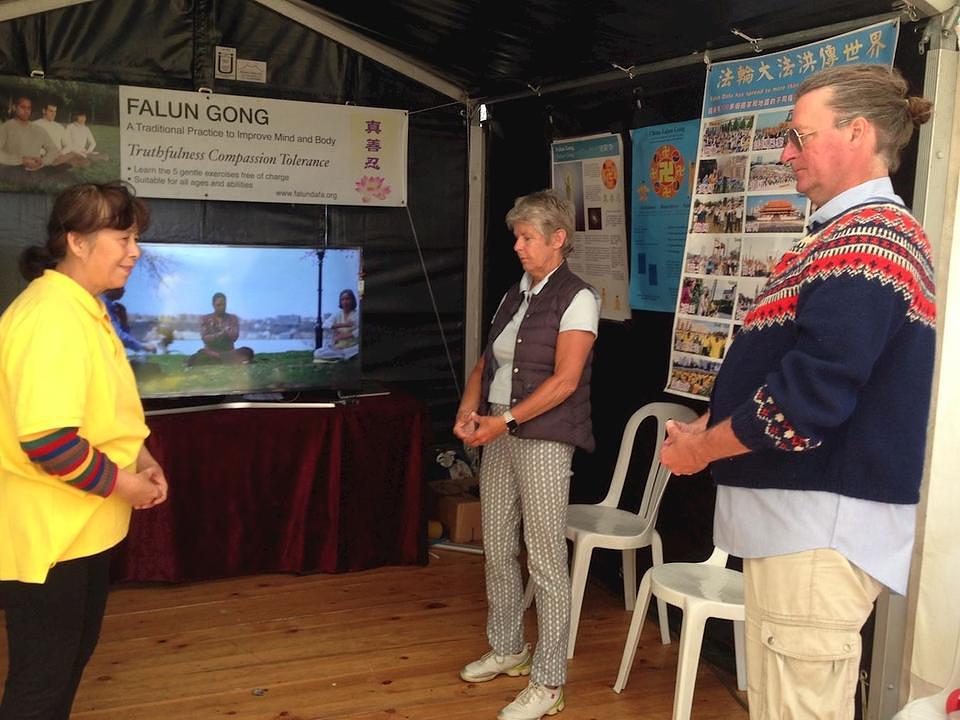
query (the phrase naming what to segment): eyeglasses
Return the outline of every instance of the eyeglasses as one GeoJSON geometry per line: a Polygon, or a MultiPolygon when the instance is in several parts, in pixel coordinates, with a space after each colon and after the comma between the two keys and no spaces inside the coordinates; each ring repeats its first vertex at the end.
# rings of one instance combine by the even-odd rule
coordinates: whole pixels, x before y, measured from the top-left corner
{"type": "MultiPolygon", "coordinates": [[[[824,129],[824,128],[815,129],[801,134],[795,127],[791,127],[786,130],[785,136],[786,144],[791,146],[800,153],[804,150],[804,138],[808,137],[824,129]]],[[[832,127],[839,128],[850,122],[853,118],[846,118],[836,122],[832,127]]]]}

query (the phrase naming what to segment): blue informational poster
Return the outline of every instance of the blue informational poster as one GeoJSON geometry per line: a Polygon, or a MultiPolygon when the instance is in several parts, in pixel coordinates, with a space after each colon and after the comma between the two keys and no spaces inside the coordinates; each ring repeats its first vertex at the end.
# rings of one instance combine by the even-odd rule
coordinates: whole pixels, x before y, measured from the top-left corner
{"type": "MultiPolygon", "coordinates": [[[[794,49],[713,64],[708,68],[695,169],[691,174],[693,194],[686,231],[686,246],[682,252],[679,291],[674,291],[675,315],[666,392],[707,400],[726,352],[752,304],[783,255],[801,238],[810,210],[808,198],[797,192],[792,168],[780,162],[787,130],[791,127],[794,96],[801,82],[824,68],[850,64],[892,65],[899,31],[898,21],[890,20],[794,49]]],[[[635,177],[642,171],[635,161],[635,177]]]]}
{"type": "Polygon", "coordinates": [[[631,257],[630,304],[633,309],[666,312],[674,312],[681,273],[689,212],[695,175],[699,120],[646,127],[631,131],[633,174],[633,191],[631,195],[631,257]]]}

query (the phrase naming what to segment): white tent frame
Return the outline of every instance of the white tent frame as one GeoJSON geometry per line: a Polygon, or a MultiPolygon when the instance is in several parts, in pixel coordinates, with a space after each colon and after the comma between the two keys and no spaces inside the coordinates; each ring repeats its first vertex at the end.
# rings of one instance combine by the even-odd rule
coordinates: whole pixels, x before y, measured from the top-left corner
{"type": "Polygon", "coordinates": [[[59,9],[69,6],[93,1],[91,0],[1,0],[0,5],[0,22],[59,9]]]}

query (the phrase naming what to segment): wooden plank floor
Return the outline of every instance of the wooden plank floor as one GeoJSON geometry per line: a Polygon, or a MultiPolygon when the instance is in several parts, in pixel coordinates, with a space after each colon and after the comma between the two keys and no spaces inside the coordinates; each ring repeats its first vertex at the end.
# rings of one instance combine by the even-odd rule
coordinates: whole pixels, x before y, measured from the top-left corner
{"type": "MultiPolygon", "coordinates": [[[[502,678],[483,684],[465,684],[456,676],[460,665],[486,651],[482,557],[437,550],[426,567],[394,567],[340,575],[266,575],[176,586],[123,587],[111,592],[101,640],[78,693],[72,717],[81,720],[163,720],[233,718],[248,720],[446,720],[491,718],[527,683],[525,678],[502,678]]],[[[630,619],[619,598],[597,585],[588,584],[576,656],[570,663],[563,720],[670,719],[672,706],[677,643],[661,646],[654,622],[647,622],[628,688],[618,696],[612,690],[630,619]]],[[[734,678],[701,663],[694,699],[693,719],[746,720],[745,696],[736,691],[734,678]]],[[[0,675],[5,675],[5,638],[0,628],[0,675]]],[[[535,617],[528,612],[529,639],[535,640],[535,617]]]]}

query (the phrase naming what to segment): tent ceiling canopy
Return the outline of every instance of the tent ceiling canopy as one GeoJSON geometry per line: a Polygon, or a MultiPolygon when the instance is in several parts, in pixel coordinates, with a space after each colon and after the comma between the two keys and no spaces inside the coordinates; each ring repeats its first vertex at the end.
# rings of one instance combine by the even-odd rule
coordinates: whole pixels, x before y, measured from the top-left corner
{"type": "Polygon", "coordinates": [[[357,34],[391,49],[463,90],[465,96],[478,99],[502,96],[605,73],[619,66],[627,77],[628,68],[743,44],[747,38],[767,38],[888,13],[904,6],[903,2],[868,0],[723,0],[671,0],[664,2],[629,0],[526,0],[512,4],[484,0],[383,0],[371,4],[348,0],[294,0],[357,34]]]}

